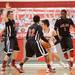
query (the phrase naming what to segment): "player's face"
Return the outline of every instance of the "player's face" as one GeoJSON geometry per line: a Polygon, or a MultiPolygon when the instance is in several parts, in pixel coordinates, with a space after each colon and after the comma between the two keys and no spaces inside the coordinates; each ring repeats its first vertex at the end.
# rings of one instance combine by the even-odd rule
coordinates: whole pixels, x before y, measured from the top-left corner
{"type": "Polygon", "coordinates": [[[48,27],[46,24],[42,23],[42,26],[45,31],[48,27]]]}
{"type": "Polygon", "coordinates": [[[8,16],[9,19],[13,19],[13,13],[10,13],[8,16]]]}
{"type": "Polygon", "coordinates": [[[62,18],[66,18],[66,14],[67,15],[65,12],[61,12],[61,16],[62,18]]]}

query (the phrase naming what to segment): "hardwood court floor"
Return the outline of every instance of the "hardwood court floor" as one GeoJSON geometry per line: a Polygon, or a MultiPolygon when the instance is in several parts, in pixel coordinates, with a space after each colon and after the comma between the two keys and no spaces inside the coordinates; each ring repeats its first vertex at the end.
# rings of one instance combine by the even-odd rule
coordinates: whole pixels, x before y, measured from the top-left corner
{"type": "Polygon", "coordinates": [[[37,67],[24,67],[24,73],[20,74],[14,67],[8,67],[6,70],[6,72],[1,72],[1,68],[0,71],[0,75],[75,75],[75,68],[71,69],[73,70],[65,69],[61,67],[56,68],[56,73],[48,73],[46,72],[46,68],[44,67],[39,67],[41,66],[37,67]]]}

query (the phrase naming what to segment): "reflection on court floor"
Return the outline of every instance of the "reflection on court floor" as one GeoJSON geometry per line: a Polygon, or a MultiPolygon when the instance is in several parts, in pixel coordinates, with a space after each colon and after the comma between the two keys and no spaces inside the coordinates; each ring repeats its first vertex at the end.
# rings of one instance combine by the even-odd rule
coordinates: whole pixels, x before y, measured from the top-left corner
{"type": "Polygon", "coordinates": [[[24,73],[22,73],[22,74],[17,71],[14,67],[7,67],[5,72],[1,72],[1,68],[0,71],[0,75],[75,75],[75,68],[74,68],[71,70],[70,70],[67,68],[61,68],[63,67],[56,68],[56,73],[54,73],[46,72],[46,68],[44,67],[39,67],[41,66],[37,67],[24,67],[24,73]]]}

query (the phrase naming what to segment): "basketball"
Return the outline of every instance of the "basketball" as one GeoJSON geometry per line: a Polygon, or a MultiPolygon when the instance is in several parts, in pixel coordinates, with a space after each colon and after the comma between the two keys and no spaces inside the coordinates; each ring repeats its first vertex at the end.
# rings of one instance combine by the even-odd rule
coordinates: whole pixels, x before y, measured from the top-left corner
{"type": "Polygon", "coordinates": [[[51,47],[49,43],[43,42],[42,41],[42,46],[46,49],[47,49],[51,47]]]}

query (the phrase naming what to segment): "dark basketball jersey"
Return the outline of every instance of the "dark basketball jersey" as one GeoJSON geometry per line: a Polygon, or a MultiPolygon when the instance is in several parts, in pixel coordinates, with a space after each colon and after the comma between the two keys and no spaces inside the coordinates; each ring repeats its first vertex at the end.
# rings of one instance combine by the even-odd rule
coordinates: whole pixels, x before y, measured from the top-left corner
{"type": "Polygon", "coordinates": [[[48,42],[48,39],[47,41],[43,35],[42,29],[43,28],[39,25],[35,23],[36,24],[31,25],[28,29],[27,36],[26,37],[27,41],[29,39],[38,41],[40,38],[46,42],[48,42]]]}
{"type": "Polygon", "coordinates": [[[8,36],[12,37],[16,37],[16,34],[15,29],[13,25],[15,24],[15,21],[14,20],[10,20],[9,18],[9,21],[5,23],[5,37],[10,37],[8,36]]]}
{"type": "Polygon", "coordinates": [[[15,50],[19,50],[18,44],[16,36],[16,32],[14,27],[15,21],[14,20],[10,20],[9,18],[8,22],[5,22],[5,30],[4,34],[5,40],[4,42],[5,46],[4,51],[8,53],[12,53],[14,49],[15,50]]]}
{"type": "Polygon", "coordinates": [[[39,40],[41,39],[45,41],[46,42],[48,42],[48,39],[47,41],[43,35],[42,29],[41,26],[36,23],[32,25],[28,28],[27,36],[26,37],[27,41],[25,46],[26,50],[26,57],[33,57],[31,56],[36,55],[36,57],[38,57],[43,56],[48,54],[44,47],[42,45],[39,40]]]}
{"type": "Polygon", "coordinates": [[[69,18],[63,19],[61,18],[57,20],[54,27],[56,31],[58,29],[60,37],[61,36],[70,36],[70,32],[69,31],[70,25],[74,25],[73,21],[69,18]]]}

